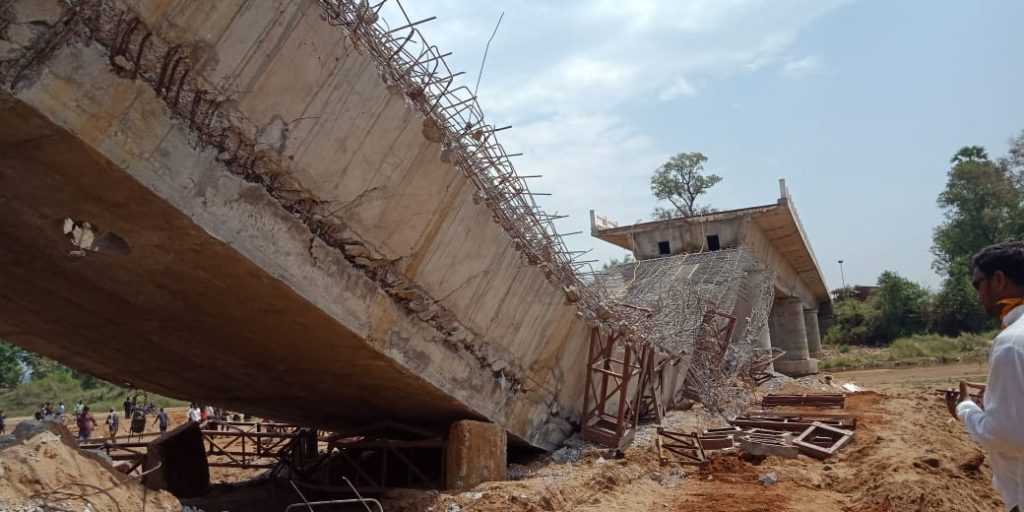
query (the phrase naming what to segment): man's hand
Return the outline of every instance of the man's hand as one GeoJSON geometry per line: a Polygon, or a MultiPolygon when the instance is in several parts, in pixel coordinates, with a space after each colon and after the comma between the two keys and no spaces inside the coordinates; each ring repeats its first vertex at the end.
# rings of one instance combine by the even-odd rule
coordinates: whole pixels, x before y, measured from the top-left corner
{"type": "Polygon", "coordinates": [[[978,383],[966,381],[960,381],[960,386],[961,400],[970,400],[974,401],[969,391],[972,389],[978,390],[976,404],[984,410],[984,395],[986,388],[986,383],[978,383]]]}
{"type": "Polygon", "coordinates": [[[960,387],[961,393],[967,394],[969,389],[974,389],[979,390],[979,394],[983,394],[986,388],[986,383],[978,383],[967,381],[960,381],[960,387]]]}
{"type": "Polygon", "coordinates": [[[960,394],[950,393],[946,394],[945,398],[947,409],[953,418],[960,420],[957,416],[956,411],[957,406],[964,397],[962,390],[960,394]]]}

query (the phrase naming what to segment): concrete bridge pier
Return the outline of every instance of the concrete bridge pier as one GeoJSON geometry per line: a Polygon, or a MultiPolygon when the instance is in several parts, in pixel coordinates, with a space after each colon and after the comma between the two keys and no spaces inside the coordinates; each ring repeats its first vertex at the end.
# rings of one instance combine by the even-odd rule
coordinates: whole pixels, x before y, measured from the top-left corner
{"type": "Polygon", "coordinates": [[[822,357],[821,337],[818,317],[819,309],[807,309],[803,311],[809,356],[816,359],[822,357]]]}
{"type": "MultiPolygon", "coordinates": [[[[771,335],[769,326],[766,324],[759,334],[758,341],[758,347],[767,351],[770,353],[772,349],[771,335]]],[[[768,371],[774,371],[774,362],[765,369],[768,371]]]]}
{"type": "Polygon", "coordinates": [[[807,331],[802,301],[797,297],[785,297],[775,299],[769,319],[770,338],[773,346],[783,350],[787,353],[774,363],[775,370],[790,376],[799,376],[817,373],[817,361],[811,358],[809,352],[807,331]]]}

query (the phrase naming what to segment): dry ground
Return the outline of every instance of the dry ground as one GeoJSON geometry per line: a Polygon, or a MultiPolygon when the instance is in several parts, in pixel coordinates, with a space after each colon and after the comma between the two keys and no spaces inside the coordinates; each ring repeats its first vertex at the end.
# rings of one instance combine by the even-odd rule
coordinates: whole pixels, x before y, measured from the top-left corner
{"type": "MultiPolygon", "coordinates": [[[[712,464],[707,469],[660,465],[652,440],[652,427],[644,427],[635,443],[620,457],[604,449],[589,447],[576,462],[558,463],[548,454],[535,456],[530,462],[513,466],[514,480],[484,483],[462,494],[402,490],[384,497],[385,511],[494,512],[683,510],[698,512],[741,512],[826,511],[861,512],[904,511],[1000,511],[1001,501],[991,487],[991,470],[981,449],[970,440],[961,426],[946,413],[943,403],[933,390],[952,386],[959,378],[982,379],[984,368],[973,364],[954,366],[862,371],[835,375],[836,383],[854,381],[870,390],[848,395],[847,412],[858,414],[858,426],[853,442],[829,460],[768,458],[758,461],[733,453],[711,452],[712,464]],[[765,487],[758,480],[772,472],[778,481],[765,487]]],[[[43,490],[72,477],[107,488],[107,471],[63,458],[51,440],[29,447],[31,452],[5,452],[0,487],[13,497],[43,490]]],[[[238,488],[191,502],[209,510],[282,510],[284,505],[298,500],[289,488],[278,486],[275,491],[264,487],[238,488]]],[[[724,418],[704,414],[698,405],[694,410],[673,412],[668,419],[669,427],[686,431],[724,425],[724,418]]],[[[143,499],[160,499],[150,510],[163,510],[168,506],[163,497],[138,495],[134,490],[123,498],[128,504],[143,499]]],[[[241,480],[253,474],[215,474],[215,480],[241,480]]],[[[780,389],[786,393],[806,390],[791,381],[780,389]]]]}
{"type": "MultiPolygon", "coordinates": [[[[386,505],[386,510],[475,511],[595,511],[682,510],[698,512],[732,512],[833,511],[856,512],[906,511],[1000,511],[1001,501],[990,485],[991,471],[981,448],[971,441],[960,425],[949,416],[934,389],[948,387],[962,377],[980,378],[985,369],[976,365],[950,366],[835,374],[838,382],[856,381],[872,390],[849,395],[846,408],[860,417],[853,442],[828,461],[819,461],[802,456],[794,461],[770,457],[762,461],[743,459],[739,455],[712,451],[712,465],[706,469],[660,466],[652,442],[637,442],[621,460],[605,459],[601,450],[591,450],[578,463],[535,462],[530,468],[533,472],[520,480],[482,484],[468,493],[453,494],[395,493],[386,505]],[[773,472],[779,481],[769,486],[760,485],[759,478],[773,472]]],[[[673,412],[669,421],[680,429],[708,426],[714,419],[702,419],[698,412],[673,412]]],[[[800,391],[794,384],[787,384],[785,392],[800,391]]]]}

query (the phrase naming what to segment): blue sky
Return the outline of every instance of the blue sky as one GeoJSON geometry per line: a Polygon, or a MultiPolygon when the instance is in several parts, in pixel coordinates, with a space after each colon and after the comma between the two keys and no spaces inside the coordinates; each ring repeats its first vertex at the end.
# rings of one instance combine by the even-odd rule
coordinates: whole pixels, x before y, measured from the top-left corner
{"type": "Polygon", "coordinates": [[[718,0],[549,2],[536,1],[405,0],[411,18],[439,17],[421,28],[430,42],[453,54],[448,64],[467,73],[462,84],[473,86],[488,37],[502,11],[506,13],[489,53],[480,88],[481,105],[494,125],[514,125],[499,138],[509,151],[526,153],[515,162],[520,173],[545,175],[531,183],[533,191],[554,193],[540,201],[545,210],[572,215],[558,222],[560,232],[585,231],[566,240],[572,248],[593,248],[592,258],[604,260],[624,252],[588,236],[590,208],[623,224],[648,218],[655,204],[649,188],[649,175],[674,152],[699,151],[710,157],[707,168],[725,178],[704,200],[720,210],[771,203],[778,197],[778,178],[785,178],[829,286],[840,286],[838,259],[844,259],[847,283],[872,284],[883,270],[890,270],[934,288],[941,282],[931,269],[931,232],[943,218],[934,201],[944,185],[949,159],[961,145],[981,144],[994,156],[1005,154],[1008,138],[1024,128],[1023,2],[1016,0],[718,0]]]}

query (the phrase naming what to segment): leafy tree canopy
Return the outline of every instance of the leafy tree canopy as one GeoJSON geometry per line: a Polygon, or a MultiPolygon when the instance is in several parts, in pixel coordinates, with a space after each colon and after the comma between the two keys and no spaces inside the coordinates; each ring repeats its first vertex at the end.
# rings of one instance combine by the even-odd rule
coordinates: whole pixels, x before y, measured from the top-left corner
{"type": "Polygon", "coordinates": [[[679,216],[686,217],[715,211],[707,206],[697,205],[698,198],[723,179],[716,174],[705,174],[704,163],[708,160],[706,156],[698,152],[691,153],[680,153],[672,157],[663,165],[656,170],[651,179],[651,189],[657,200],[668,200],[675,210],[658,208],[653,213],[654,218],[670,218],[679,216]]]}
{"type": "Polygon", "coordinates": [[[938,272],[950,274],[950,263],[960,258],[971,256],[985,246],[1013,239],[1020,239],[1024,233],[1024,225],[1021,221],[1023,191],[1006,165],[989,160],[983,148],[976,146],[962,148],[952,159],[946,187],[940,194],[937,201],[944,214],[945,220],[934,232],[933,241],[934,266],[938,272]]]}

